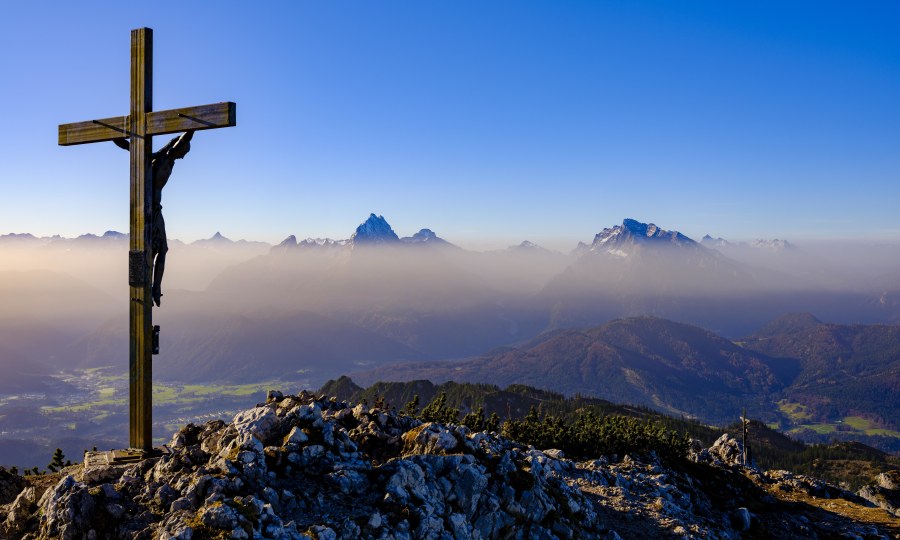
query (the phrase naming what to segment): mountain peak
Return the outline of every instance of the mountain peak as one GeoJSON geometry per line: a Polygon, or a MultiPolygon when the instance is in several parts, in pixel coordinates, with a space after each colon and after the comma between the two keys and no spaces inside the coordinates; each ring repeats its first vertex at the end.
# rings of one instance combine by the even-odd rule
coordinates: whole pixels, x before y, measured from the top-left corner
{"type": "Polygon", "coordinates": [[[707,234],[701,239],[701,244],[711,247],[722,247],[729,246],[732,244],[724,239],[720,237],[714,238],[711,235],[707,234]]]}
{"type": "Polygon", "coordinates": [[[21,241],[26,241],[37,240],[39,239],[30,233],[8,233],[10,234],[0,235],[0,240],[21,241]]]}
{"type": "Polygon", "coordinates": [[[383,216],[378,216],[372,212],[366,221],[358,226],[351,238],[352,243],[357,244],[383,244],[400,242],[399,238],[388,223],[383,216]]]}
{"type": "Polygon", "coordinates": [[[696,242],[677,231],[670,231],[663,229],[652,223],[644,223],[626,217],[621,224],[610,228],[605,228],[595,236],[590,250],[596,252],[605,252],[620,256],[628,256],[627,252],[623,251],[622,247],[629,247],[639,244],[656,244],[661,245],[665,244],[683,246],[696,246],[696,242]]]}
{"type": "Polygon", "coordinates": [[[414,234],[412,238],[420,238],[426,241],[431,240],[438,238],[436,234],[431,229],[424,228],[414,234]]]}
{"type": "Polygon", "coordinates": [[[761,336],[768,336],[799,331],[825,324],[812,314],[807,312],[801,312],[799,313],[789,313],[781,316],[772,321],[756,332],[754,335],[761,336]]]}
{"type": "Polygon", "coordinates": [[[787,240],[775,238],[776,239],[756,239],[750,242],[750,246],[754,248],[768,250],[774,252],[788,251],[796,249],[796,246],[787,241],[787,240]]]}
{"type": "Polygon", "coordinates": [[[326,248],[339,247],[346,245],[349,240],[336,240],[329,238],[315,238],[309,237],[297,243],[297,247],[312,247],[317,248],[322,247],[326,248]]]}
{"type": "Polygon", "coordinates": [[[208,247],[223,244],[229,244],[234,242],[221,234],[218,230],[211,238],[197,240],[191,244],[193,245],[204,246],[204,245],[208,247]]]}
{"type": "Polygon", "coordinates": [[[445,245],[448,246],[453,245],[436,235],[431,229],[424,228],[421,229],[411,237],[405,237],[400,240],[405,243],[414,244],[445,245]]]}
{"type": "Polygon", "coordinates": [[[294,235],[290,235],[277,245],[276,247],[281,248],[285,248],[296,247],[297,243],[296,236],[294,235]]]}
{"type": "Polygon", "coordinates": [[[543,247],[535,243],[528,240],[523,240],[520,244],[508,247],[510,250],[522,252],[543,253],[550,253],[550,251],[543,247]]]}

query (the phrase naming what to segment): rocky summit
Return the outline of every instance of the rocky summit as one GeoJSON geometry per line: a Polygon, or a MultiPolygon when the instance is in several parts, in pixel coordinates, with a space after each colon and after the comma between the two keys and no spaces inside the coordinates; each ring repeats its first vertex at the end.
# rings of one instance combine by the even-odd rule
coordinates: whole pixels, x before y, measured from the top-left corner
{"type": "MultiPolygon", "coordinates": [[[[305,393],[287,396],[271,391],[268,401],[236,415],[231,422],[216,421],[183,427],[171,440],[168,453],[133,464],[72,466],[55,475],[23,478],[8,474],[0,480],[18,494],[0,500],[0,537],[7,539],[257,539],[456,539],[483,538],[540,539],[607,538],[896,538],[900,524],[891,514],[856,495],[816,480],[782,471],[766,472],[740,466],[741,444],[725,435],[710,448],[693,447],[690,459],[667,463],[651,455],[605,456],[586,461],[570,460],[560,450],[531,448],[493,433],[472,431],[463,426],[428,423],[387,410],[342,402],[305,393]]],[[[886,480],[879,489],[889,490],[893,484],[886,480]]]]}
{"type": "Polygon", "coordinates": [[[358,226],[351,238],[351,243],[355,245],[370,244],[385,244],[398,243],[400,239],[388,223],[383,216],[376,216],[373,212],[366,221],[358,226]]]}

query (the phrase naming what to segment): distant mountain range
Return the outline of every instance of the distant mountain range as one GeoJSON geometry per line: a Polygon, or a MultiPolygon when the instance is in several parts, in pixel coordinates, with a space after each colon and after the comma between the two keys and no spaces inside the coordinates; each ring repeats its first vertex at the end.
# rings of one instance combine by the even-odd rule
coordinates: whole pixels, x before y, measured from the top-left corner
{"type": "MultiPolygon", "coordinates": [[[[344,370],[403,360],[432,360],[470,357],[501,346],[521,346],[544,332],[591,327],[622,317],[647,316],[691,324],[730,338],[749,334],[783,313],[802,311],[836,322],[883,323],[900,322],[900,282],[893,288],[888,271],[883,280],[846,279],[839,271],[818,276],[816,268],[830,268],[799,248],[777,251],[747,247],[732,258],[721,245],[711,249],[679,232],[631,219],[603,230],[568,254],[545,249],[529,241],[501,250],[478,252],[457,247],[426,227],[409,236],[398,235],[383,216],[372,214],[344,240],[289,237],[278,245],[231,240],[221,234],[189,244],[172,242],[163,288],[163,307],[154,311],[154,321],[163,326],[163,348],[158,373],[195,380],[252,376],[284,369],[307,370],[323,380],[344,370]],[[273,369],[242,370],[240,358],[273,358],[273,369]],[[224,334],[203,321],[213,321],[232,330],[224,334]],[[765,253],[758,265],[744,251],[765,253]]],[[[17,287],[0,288],[10,318],[18,320],[10,336],[34,336],[14,352],[53,367],[69,365],[105,365],[122,360],[126,327],[122,313],[127,294],[126,235],[110,231],[101,236],[85,235],[76,239],[42,238],[24,234],[0,236],[0,273],[16,263],[23,267],[17,287]],[[47,268],[61,277],[44,279],[36,268],[47,268]],[[23,317],[31,312],[55,323],[23,317]]],[[[771,392],[787,383],[776,372],[771,392]]],[[[666,402],[675,410],[687,410],[674,398],[666,402]]],[[[696,385],[686,384],[679,392],[687,396],[696,385]]]]}
{"type": "Polygon", "coordinates": [[[871,426],[861,431],[876,435],[900,430],[900,325],[842,325],[822,323],[807,313],[780,317],[747,338],[733,342],[698,327],[651,317],[620,319],[592,328],[549,331],[519,346],[503,348],[464,360],[436,362],[416,362],[388,365],[354,374],[352,378],[367,385],[380,380],[408,381],[425,379],[440,383],[446,381],[489,383],[503,387],[513,384],[536,385],[565,394],[593,396],[615,402],[642,405],[670,414],[684,415],[719,424],[734,420],[745,407],[750,416],[786,426],[840,424],[844,419],[860,416],[871,426]]]}
{"type": "Polygon", "coordinates": [[[721,238],[714,238],[709,235],[705,235],[701,240],[702,245],[715,249],[727,248],[744,248],[763,249],[775,252],[798,249],[795,245],[783,239],[755,239],[749,242],[740,242],[734,243],[721,238]]]}
{"type": "MultiPolygon", "coordinates": [[[[128,242],[129,234],[110,230],[99,236],[89,233],[73,238],[68,238],[57,235],[46,237],[38,237],[28,233],[13,233],[0,235],[0,245],[7,244],[44,244],[59,243],[78,244],[103,242],[111,245],[122,242],[128,242]]],[[[190,245],[200,246],[207,245],[250,244],[270,246],[264,242],[241,240],[234,241],[223,236],[220,232],[216,232],[211,238],[193,241],[190,245]]],[[[168,241],[177,244],[185,244],[181,240],[174,239],[168,241]]]]}
{"type": "MultiPolygon", "coordinates": [[[[189,245],[213,245],[242,244],[265,245],[273,247],[320,246],[335,247],[358,244],[393,244],[397,243],[457,246],[438,236],[432,229],[424,228],[410,236],[400,238],[383,216],[372,213],[354,232],[348,239],[310,238],[300,241],[293,234],[274,246],[264,242],[244,240],[232,240],[217,232],[209,238],[193,241],[189,245]]],[[[591,247],[581,242],[573,249],[574,254],[586,250],[597,251],[598,246],[604,246],[614,253],[616,245],[641,243],[669,243],[679,245],[693,245],[694,241],[677,231],[667,231],[651,223],[645,224],[633,219],[625,219],[621,225],[605,228],[596,235],[591,247]]],[[[68,238],[57,235],[46,237],[38,237],[30,233],[12,233],[0,235],[0,245],[18,243],[87,242],[100,240],[115,241],[129,239],[129,234],[110,230],[100,235],[87,233],[74,238],[68,238]]],[[[716,238],[706,235],[702,240],[702,245],[714,248],[729,246],[747,246],[757,248],[768,248],[773,250],[796,249],[794,245],[785,240],[773,239],[759,239],[748,242],[733,243],[721,238],[716,238]]],[[[544,249],[525,239],[521,244],[510,248],[529,248],[544,249]]],[[[184,243],[177,239],[169,239],[175,243],[184,243]]]]}

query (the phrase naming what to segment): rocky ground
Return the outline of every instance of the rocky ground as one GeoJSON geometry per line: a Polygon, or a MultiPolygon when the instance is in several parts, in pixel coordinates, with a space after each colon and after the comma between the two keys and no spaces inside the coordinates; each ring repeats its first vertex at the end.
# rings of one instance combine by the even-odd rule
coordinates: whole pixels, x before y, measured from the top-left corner
{"type": "Polygon", "coordinates": [[[25,478],[0,474],[0,538],[128,539],[297,538],[344,539],[597,538],[900,538],[900,520],[890,502],[897,494],[896,478],[891,476],[854,494],[817,480],[781,471],[762,472],[737,466],[740,444],[724,435],[709,449],[694,448],[690,461],[664,464],[652,456],[610,456],[590,461],[570,461],[559,451],[534,449],[490,433],[474,433],[464,427],[425,423],[387,411],[339,402],[305,393],[289,397],[274,393],[267,402],[236,415],[231,423],[216,421],[200,426],[188,425],[172,437],[169,454],[130,465],[72,466],[59,474],[25,478]]]}

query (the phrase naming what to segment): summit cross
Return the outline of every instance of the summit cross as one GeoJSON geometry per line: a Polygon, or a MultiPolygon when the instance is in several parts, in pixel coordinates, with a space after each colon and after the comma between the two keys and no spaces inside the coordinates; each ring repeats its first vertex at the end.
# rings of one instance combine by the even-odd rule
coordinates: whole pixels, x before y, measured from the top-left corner
{"type": "Polygon", "coordinates": [[[152,136],[236,126],[236,104],[229,102],[152,112],[152,28],[139,28],[131,31],[131,80],[130,115],[59,125],[58,143],[62,146],[129,139],[130,169],[129,311],[130,327],[129,388],[129,443],[131,448],[145,452],[152,451],[152,356],[158,348],[158,329],[152,325],[152,277],[153,183],[151,163],[152,136]]]}

